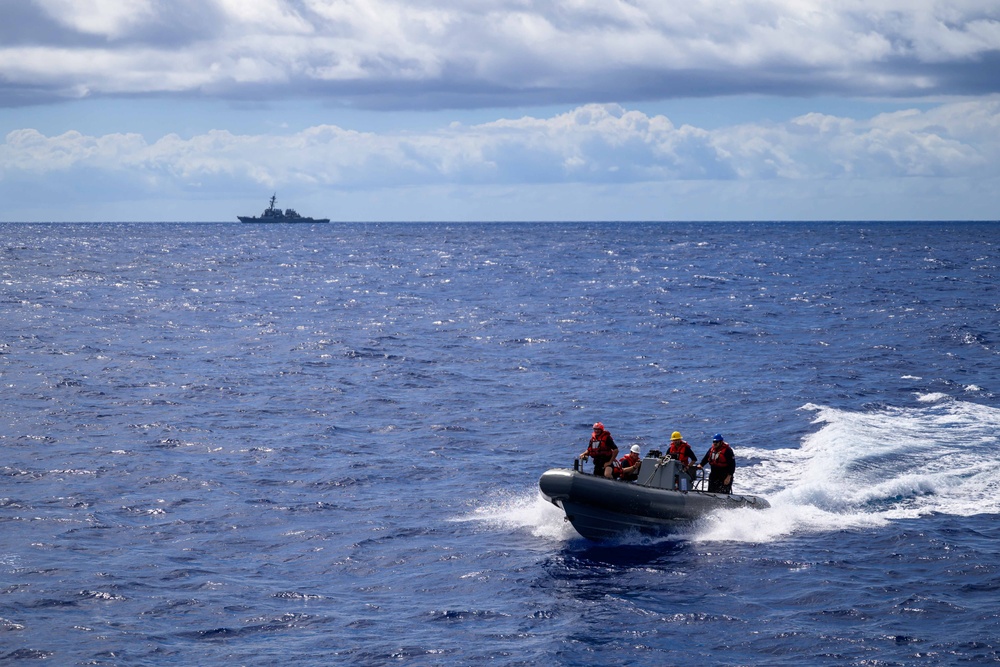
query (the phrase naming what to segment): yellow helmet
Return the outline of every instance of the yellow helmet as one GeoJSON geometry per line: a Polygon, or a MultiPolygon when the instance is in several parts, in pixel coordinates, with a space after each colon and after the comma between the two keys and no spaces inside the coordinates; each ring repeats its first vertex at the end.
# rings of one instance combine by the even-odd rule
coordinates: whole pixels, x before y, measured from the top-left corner
{"type": "Polygon", "coordinates": [[[680,432],[676,431],[674,432],[673,432],[671,436],[671,440],[681,440],[682,436],[680,432]]]}

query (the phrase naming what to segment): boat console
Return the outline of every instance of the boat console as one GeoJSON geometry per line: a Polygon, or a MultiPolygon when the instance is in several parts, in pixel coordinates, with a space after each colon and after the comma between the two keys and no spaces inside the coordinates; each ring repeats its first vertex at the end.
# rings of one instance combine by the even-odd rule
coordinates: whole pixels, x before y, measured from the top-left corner
{"type": "MultiPolygon", "coordinates": [[[[693,490],[703,482],[703,470],[691,470],[694,476],[689,475],[679,460],[648,455],[642,461],[638,478],[635,483],[643,486],[669,490],[686,491],[693,490]]],[[[658,452],[651,452],[651,454],[658,454],[658,452]]]]}

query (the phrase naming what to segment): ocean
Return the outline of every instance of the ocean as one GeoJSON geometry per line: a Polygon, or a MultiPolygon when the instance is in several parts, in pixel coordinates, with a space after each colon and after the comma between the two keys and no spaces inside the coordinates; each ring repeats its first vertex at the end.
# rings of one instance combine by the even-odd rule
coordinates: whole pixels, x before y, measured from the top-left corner
{"type": "Polygon", "coordinates": [[[71,665],[486,665],[494,666],[973,665],[1000,663],[1000,223],[609,223],[550,224],[0,224],[0,663],[71,665]],[[585,541],[538,492],[538,477],[549,467],[567,467],[585,447],[594,421],[602,421],[621,447],[662,448],[677,429],[701,457],[719,431],[737,452],[734,492],[764,495],[771,509],[718,512],[668,537],[585,541]]]}

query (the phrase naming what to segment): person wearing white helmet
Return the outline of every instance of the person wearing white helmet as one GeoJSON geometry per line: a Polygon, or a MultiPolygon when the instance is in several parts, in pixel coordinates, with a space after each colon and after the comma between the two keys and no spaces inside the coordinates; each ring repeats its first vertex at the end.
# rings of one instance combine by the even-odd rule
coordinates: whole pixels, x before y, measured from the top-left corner
{"type": "Polygon", "coordinates": [[[593,475],[603,476],[605,472],[605,467],[616,459],[618,453],[618,449],[610,433],[604,429],[603,423],[598,422],[593,425],[593,432],[587,450],[578,457],[584,461],[589,457],[593,458],[594,466],[593,475]]]}
{"type": "Polygon", "coordinates": [[[633,481],[637,479],[641,465],[640,448],[638,444],[634,444],[631,448],[629,453],[605,468],[605,477],[610,478],[619,479],[623,481],[633,481]]]}

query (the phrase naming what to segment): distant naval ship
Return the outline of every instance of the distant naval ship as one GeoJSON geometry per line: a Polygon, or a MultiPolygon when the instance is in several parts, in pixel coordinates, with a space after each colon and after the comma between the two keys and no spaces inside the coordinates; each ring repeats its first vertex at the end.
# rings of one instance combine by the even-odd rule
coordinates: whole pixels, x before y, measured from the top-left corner
{"type": "Polygon", "coordinates": [[[237,216],[241,223],[329,223],[330,219],[324,218],[320,219],[302,216],[293,209],[289,208],[283,211],[279,208],[275,208],[276,194],[273,194],[268,208],[264,210],[260,217],[254,216],[237,216]]]}

